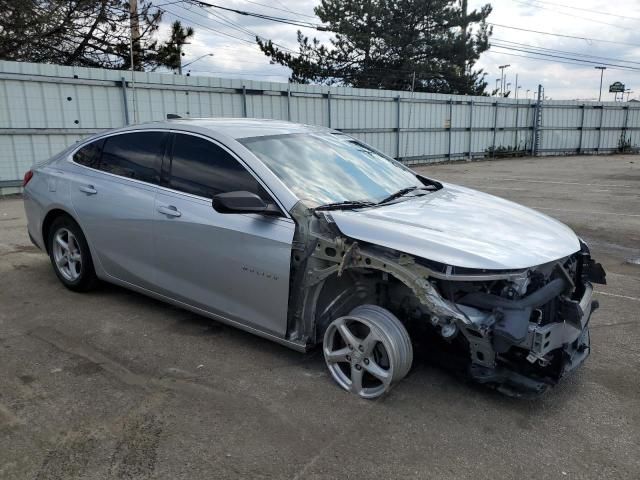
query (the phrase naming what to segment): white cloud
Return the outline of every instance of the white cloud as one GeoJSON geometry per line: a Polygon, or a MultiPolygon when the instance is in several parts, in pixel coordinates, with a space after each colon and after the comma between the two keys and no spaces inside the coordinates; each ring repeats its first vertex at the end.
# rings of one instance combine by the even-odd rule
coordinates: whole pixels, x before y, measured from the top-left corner
{"type": "MultiPolygon", "coordinates": [[[[230,12],[171,3],[155,0],[158,5],[166,3],[165,22],[174,21],[179,14],[181,22],[195,27],[196,35],[191,45],[185,47],[185,63],[207,53],[214,53],[215,57],[206,57],[187,68],[194,75],[210,75],[286,82],[290,72],[286,67],[269,64],[269,60],[258,48],[250,31],[297,51],[296,34],[298,27],[240,15],[230,12]]],[[[598,0],[494,0],[489,22],[510,26],[559,34],[608,40],[640,45],[640,9],[638,0],[618,0],[614,3],[598,0]],[[592,13],[578,9],[590,9],[601,13],[592,13]],[[627,18],[614,16],[626,14],[627,18]]],[[[489,87],[495,86],[495,80],[499,75],[498,65],[511,64],[507,71],[507,81],[514,85],[517,73],[522,95],[527,89],[534,91],[540,82],[544,85],[546,95],[554,99],[597,99],[600,76],[594,65],[583,66],[560,63],[570,61],[562,58],[539,60],[533,59],[531,53],[495,47],[483,55],[476,66],[487,72],[489,87]]],[[[596,62],[600,60],[576,55],[591,55],[640,62],[640,47],[627,46],[559,37],[509,29],[495,26],[493,38],[496,43],[510,42],[569,52],[551,54],[596,62]]],[[[313,15],[313,8],[319,0],[228,0],[217,3],[226,7],[309,21],[314,20],[297,14],[313,15]]],[[[614,81],[620,81],[633,90],[632,97],[640,97],[640,71],[621,71],[609,66],[604,75],[603,100],[613,100],[613,94],[608,94],[608,85],[614,81]]],[[[331,34],[303,28],[303,33],[327,41],[331,34]]],[[[469,9],[479,7],[488,2],[481,0],[469,0],[469,9]]],[[[166,24],[161,27],[160,35],[165,36],[167,28],[166,24]]],[[[521,45],[509,44],[514,48],[528,50],[521,45]]],[[[612,64],[621,63],[613,60],[601,60],[612,64]]]]}

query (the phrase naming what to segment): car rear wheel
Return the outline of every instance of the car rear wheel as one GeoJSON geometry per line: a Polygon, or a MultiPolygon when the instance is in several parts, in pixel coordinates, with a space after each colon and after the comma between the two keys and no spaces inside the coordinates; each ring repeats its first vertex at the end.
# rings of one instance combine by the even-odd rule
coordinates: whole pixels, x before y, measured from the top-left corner
{"type": "Polygon", "coordinates": [[[323,350],[326,363],[333,378],[342,388],[363,398],[371,399],[376,398],[387,392],[409,372],[413,359],[413,350],[408,332],[399,320],[389,311],[381,307],[373,305],[363,305],[354,309],[347,315],[334,320],[326,330],[323,343],[323,350]]]}
{"type": "Polygon", "coordinates": [[[82,292],[90,290],[96,285],[97,279],[87,242],[80,228],[74,220],[66,216],[55,219],[49,230],[48,247],[50,257],[55,273],[63,284],[69,289],[82,292]]]}

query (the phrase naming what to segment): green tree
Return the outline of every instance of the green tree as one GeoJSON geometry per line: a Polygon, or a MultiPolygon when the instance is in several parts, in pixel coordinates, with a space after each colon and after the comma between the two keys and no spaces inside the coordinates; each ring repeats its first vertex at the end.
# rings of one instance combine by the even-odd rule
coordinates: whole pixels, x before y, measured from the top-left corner
{"type": "Polygon", "coordinates": [[[179,21],[176,21],[172,24],[171,29],[170,38],[158,48],[157,55],[157,62],[173,70],[180,70],[181,68],[182,47],[195,33],[192,27],[184,28],[179,21]]]}
{"type": "Polygon", "coordinates": [[[273,62],[292,68],[291,82],[300,83],[342,84],[356,87],[407,90],[414,86],[416,91],[423,91],[458,94],[484,94],[486,84],[483,71],[473,68],[481,53],[488,49],[491,29],[485,22],[492,9],[488,3],[480,9],[467,12],[467,0],[322,0],[315,12],[327,29],[336,35],[325,45],[315,38],[311,39],[298,31],[299,52],[295,53],[278,48],[270,41],[256,40],[260,48],[273,62]]]}
{"type": "MultiPolygon", "coordinates": [[[[115,69],[129,69],[131,65],[131,19],[128,0],[0,0],[0,59],[115,69]]],[[[155,37],[162,18],[162,12],[154,7],[149,0],[139,0],[137,15],[133,16],[135,34],[133,40],[134,65],[136,70],[153,70],[161,66],[173,66],[164,63],[171,60],[159,52],[166,50],[167,43],[159,44],[155,37]]]]}

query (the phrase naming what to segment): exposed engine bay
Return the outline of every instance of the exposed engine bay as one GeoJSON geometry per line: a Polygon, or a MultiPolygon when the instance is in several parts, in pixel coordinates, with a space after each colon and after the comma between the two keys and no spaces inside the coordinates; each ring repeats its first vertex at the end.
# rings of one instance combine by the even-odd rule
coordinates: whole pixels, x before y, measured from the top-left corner
{"type": "Polygon", "coordinates": [[[331,212],[311,211],[299,203],[292,211],[298,225],[293,252],[288,328],[289,339],[311,346],[321,343],[326,329],[334,319],[346,315],[358,305],[371,304],[385,308],[401,321],[419,348],[427,349],[439,364],[463,372],[475,381],[491,386],[508,395],[523,396],[540,394],[582,363],[590,353],[589,320],[598,303],[592,300],[592,283],[607,283],[604,269],[592,259],[587,245],[581,241],[581,250],[569,256],[546,264],[518,270],[487,270],[467,269],[446,265],[345,237],[332,221],[331,212]]]}

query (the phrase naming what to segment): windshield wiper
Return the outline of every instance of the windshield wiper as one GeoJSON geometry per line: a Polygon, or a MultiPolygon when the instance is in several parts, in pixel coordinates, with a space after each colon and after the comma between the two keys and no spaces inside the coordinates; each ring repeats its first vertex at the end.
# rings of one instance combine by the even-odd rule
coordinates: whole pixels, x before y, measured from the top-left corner
{"type": "Polygon", "coordinates": [[[375,202],[365,201],[361,201],[348,200],[344,201],[324,204],[319,206],[314,209],[315,211],[324,210],[334,210],[341,209],[358,208],[372,206],[377,204],[375,202]]]}
{"type": "Polygon", "coordinates": [[[408,187],[401,189],[394,193],[386,197],[380,201],[375,205],[378,205],[383,204],[403,196],[404,195],[420,188],[422,187],[414,186],[410,186],[412,187],[408,187]]]}

